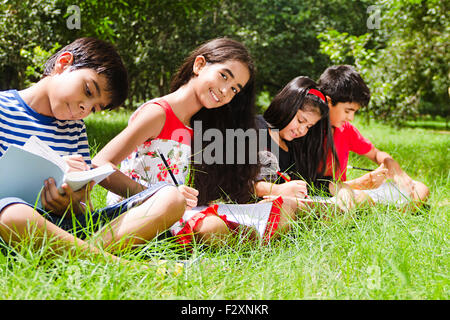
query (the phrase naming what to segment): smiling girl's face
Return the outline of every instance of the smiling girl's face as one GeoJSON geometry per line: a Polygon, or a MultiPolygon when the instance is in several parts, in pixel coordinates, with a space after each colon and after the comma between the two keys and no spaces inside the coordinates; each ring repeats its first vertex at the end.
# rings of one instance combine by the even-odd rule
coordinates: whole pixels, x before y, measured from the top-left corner
{"type": "Polygon", "coordinates": [[[306,111],[299,109],[294,117],[288,125],[279,131],[279,134],[281,138],[287,141],[291,141],[297,138],[299,138],[307,134],[308,130],[318,122],[321,118],[320,114],[312,108],[304,108],[309,111],[306,111]]]}
{"type": "Polygon", "coordinates": [[[201,105],[208,109],[220,107],[230,102],[246,85],[250,78],[250,73],[248,67],[243,63],[239,61],[233,60],[226,61],[222,63],[206,63],[203,57],[199,56],[194,63],[194,74],[198,77],[194,78],[196,82],[195,91],[197,98],[201,105]]]}

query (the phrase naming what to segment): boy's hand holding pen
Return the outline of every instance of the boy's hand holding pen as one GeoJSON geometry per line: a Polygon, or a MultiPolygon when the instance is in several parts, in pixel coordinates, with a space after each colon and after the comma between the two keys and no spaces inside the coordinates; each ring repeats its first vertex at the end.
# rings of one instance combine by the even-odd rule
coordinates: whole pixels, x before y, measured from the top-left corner
{"type": "Polygon", "coordinates": [[[90,167],[86,163],[81,155],[76,154],[74,155],[64,156],[63,158],[66,163],[68,167],[68,172],[83,171],[90,170],[90,167]]]}
{"type": "Polygon", "coordinates": [[[198,200],[197,196],[198,196],[199,191],[195,189],[185,185],[179,183],[176,178],[171,169],[165,157],[160,151],[158,148],[156,150],[159,155],[161,158],[165,166],[168,171],[171,178],[174,183],[178,188],[178,189],[185,198],[186,200],[186,210],[189,210],[197,206],[198,200]]]}

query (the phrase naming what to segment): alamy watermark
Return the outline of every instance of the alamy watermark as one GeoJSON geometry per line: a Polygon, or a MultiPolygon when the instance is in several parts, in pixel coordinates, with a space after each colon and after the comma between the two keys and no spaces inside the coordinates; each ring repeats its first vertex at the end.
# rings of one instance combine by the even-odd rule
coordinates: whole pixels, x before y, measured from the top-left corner
{"type": "Polygon", "coordinates": [[[269,143],[266,138],[268,134],[268,129],[248,129],[244,131],[243,129],[226,129],[224,134],[219,130],[215,128],[210,128],[203,131],[202,121],[194,121],[194,137],[193,154],[195,163],[214,164],[258,164],[258,151],[265,150],[270,150],[278,159],[279,153],[279,146],[271,138],[269,143]],[[205,146],[202,151],[203,142],[211,142],[205,146]]]}
{"type": "MultiPolygon", "coordinates": [[[[192,153],[194,162],[198,164],[257,164],[259,160],[258,155],[258,151],[270,150],[278,159],[279,153],[279,146],[272,139],[268,140],[268,129],[226,129],[224,133],[216,128],[210,128],[203,130],[202,121],[194,121],[193,126],[193,138],[192,153]]],[[[188,142],[190,138],[188,131],[181,129],[177,129],[171,135],[170,140],[188,142]]],[[[273,129],[276,133],[278,131],[273,129]]]]}
{"type": "Polygon", "coordinates": [[[67,14],[71,14],[70,15],[66,20],[66,25],[69,30],[77,29],[81,29],[81,11],[79,6],[75,5],[70,5],[67,9],[67,14]]]}
{"type": "Polygon", "coordinates": [[[371,30],[376,29],[380,29],[380,24],[381,8],[377,5],[372,5],[367,8],[367,13],[370,14],[366,22],[366,24],[367,28],[371,30]]]}
{"type": "Polygon", "coordinates": [[[380,289],[381,283],[381,269],[377,266],[371,265],[373,266],[368,266],[367,271],[368,276],[367,279],[367,285],[368,289],[375,290],[380,289]]]}

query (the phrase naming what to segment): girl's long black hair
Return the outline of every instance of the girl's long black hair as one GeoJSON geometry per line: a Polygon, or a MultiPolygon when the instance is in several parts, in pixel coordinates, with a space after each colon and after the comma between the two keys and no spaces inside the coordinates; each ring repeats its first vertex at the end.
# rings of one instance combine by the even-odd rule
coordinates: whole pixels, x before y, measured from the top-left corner
{"type": "Polygon", "coordinates": [[[290,81],[275,97],[264,114],[264,118],[272,128],[281,130],[288,125],[295,116],[299,110],[317,113],[322,117],[314,126],[310,128],[305,136],[289,141],[285,141],[289,149],[295,160],[295,172],[300,177],[309,183],[316,183],[318,179],[322,177],[326,169],[327,156],[331,152],[334,158],[335,166],[338,162],[333,140],[332,132],[328,116],[329,110],[327,103],[317,96],[308,93],[310,89],[317,89],[316,83],[308,77],[303,76],[299,76],[290,81]]]}
{"type": "MultiPolygon", "coordinates": [[[[243,155],[237,155],[237,141],[233,141],[234,150],[226,150],[226,129],[256,129],[255,120],[255,68],[251,57],[245,46],[240,42],[227,38],[219,38],[207,42],[192,52],[180,68],[172,80],[171,87],[172,92],[184,85],[193,77],[193,66],[195,58],[200,55],[204,57],[207,63],[222,63],[229,60],[239,61],[248,66],[250,77],[243,89],[227,104],[219,108],[211,109],[203,108],[191,118],[191,125],[195,128],[194,121],[202,121],[202,137],[205,130],[213,128],[219,130],[223,138],[223,158],[212,164],[207,164],[203,161],[199,163],[192,161],[191,166],[194,187],[199,191],[198,200],[198,205],[205,205],[215,200],[222,199],[239,203],[245,203],[252,199],[254,192],[254,181],[258,173],[259,167],[258,163],[250,163],[250,159],[257,159],[256,155],[251,154],[250,141],[245,140],[245,164],[237,164],[237,157],[243,155]],[[226,152],[234,152],[234,163],[226,164],[226,152]]],[[[199,156],[198,153],[203,153],[210,141],[195,142],[196,136],[195,133],[192,143],[192,160],[199,156]],[[195,149],[195,145],[201,145],[200,151],[195,149]]]]}

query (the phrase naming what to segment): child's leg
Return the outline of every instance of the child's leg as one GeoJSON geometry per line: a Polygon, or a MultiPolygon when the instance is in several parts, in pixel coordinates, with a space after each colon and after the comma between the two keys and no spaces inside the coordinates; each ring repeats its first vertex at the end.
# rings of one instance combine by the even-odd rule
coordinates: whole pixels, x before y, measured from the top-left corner
{"type": "Polygon", "coordinates": [[[286,197],[282,197],[283,201],[283,203],[280,208],[280,219],[277,230],[277,234],[283,233],[289,231],[290,229],[290,222],[296,219],[296,213],[300,204],[294,199],[286,197]]]}
{"type": "MultiPolygon", "coordinates": [[[[302,210],[308,210],[308,206],[303,203],[298,199],[293,197],[287,196],[283,196],[281,197],[283,201],[280,207],[276,201],[272,201],[279,197],[274,196],[261,201],[259,203],[273,202],[273,206],[280,209],[280,217],[275,234],[271,237],[273,238],[282,233],[286,232],[290,230],[290,222],[297,219],[297,214],[301,214],[302,210]]],[[[272,234],[272,230],[269,229],[268,232],[272,234]]]]}
{"type": "Polygon", "coordinates": [[[412,196],[413,200],[417,202],[421,202],[426,201],[429,195],[429,190],[426,185],[421,182],[417,181],[413,181],[414,185],[414,192],[412,196]]]}
{"type": "Polygon", "coordinates": [[[226,224],[220,217],[213,215],[208,215],[199,222],[194,229],[195,236],[197,241],[204,243],[208,245],[217,245],[228,237],[231,233],[231,232],[226,224]]]}
{"type": "Polygon", "coordinates": [[[142,204],[129,210],[118,217],[99,231],[98,236],[103,246],[109,250],[118,250],[125,247],[144,243],[152,239],[158,234],[166,230],[181,218],[185,210],[186,201],[182,194],[173,185],[160,190],[142,204]]]}
{"type": "Polygon", "coordinates": [[[405,213],[410,212],[415,212],[418,208],[418,207],[422,206],[427,199],[429,195],[429,189],[421,182],[417,181],[413,181],[414,187],[413,193],[409,196],[411,197],[412,201],[405,204],[400,208],[401,211],[405,213]]]}
{"type": "Polygon", "coordinates": [[[14,203],[4,208],[0,213],[0,235],[4,241],[13,245],[18,243],[22,240],[29,238],[36,240],[36,245],[42,245],[44,237],[50,238],[49,245],[56,254],[61,254],[66,251],[71,250],[75,251],[80,250],[87,253],[102,254],[106,255],[115,260],[121,260],[105,252],[100,252],[98,248],[91,246],[87,243],[55,225],[46,219],[38,212],[28,205],[21,203],[14,203]]]}

